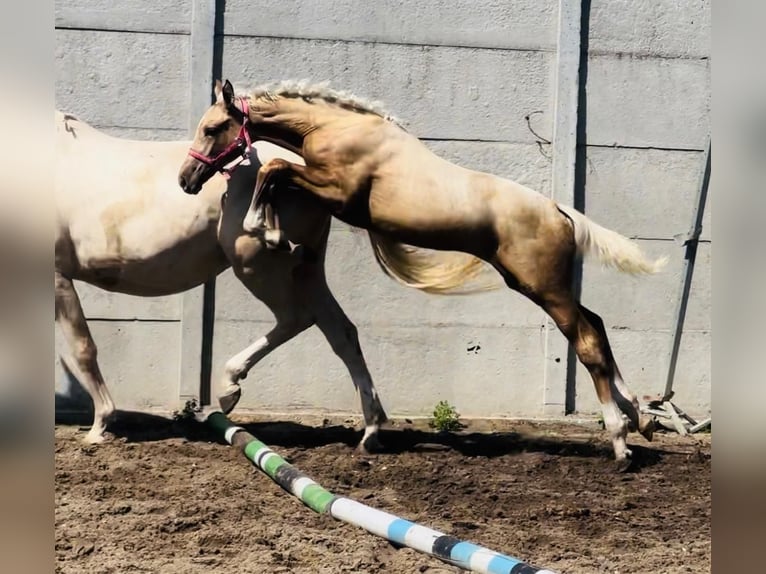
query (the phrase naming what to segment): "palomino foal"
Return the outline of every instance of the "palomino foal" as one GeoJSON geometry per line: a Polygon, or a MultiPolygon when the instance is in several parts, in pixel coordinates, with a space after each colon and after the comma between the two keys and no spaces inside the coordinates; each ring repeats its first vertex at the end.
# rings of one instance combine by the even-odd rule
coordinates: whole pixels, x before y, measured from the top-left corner
{"type": "MultiPolygon", "coordinates": [[[[579,212],[515,182],[486,173],[469,170],[440,158],[379,108],[357,98],[321,87],[292,83],[256,90],[246,98],[237,98],[229,81],[217,87],[218,101],[207,110],[199,122],[190,156],[182,163],[178,181],[187,193],[195,193],[212,172],[203,159],[228,149],[243,137],[271,141],[301,154],[306,165],[278,158],[265,164],[259,172],[253,202],[243,224],[252,235],[269,239],[275,231],[265,212],[266,206],[289,188],[273,184],[289,182],[312,194],[339,219],[397,241],[430,249],[462,252],[469,257],[450,269],[449,286],[459,285],[461,269],[465,280],[475,277],[482,260],[494,266],[509,286],[539,305],[554,321],[573,346],[578,357],[592,376],[619,468],[628,468],[631,455],[626,443],[628,426],[621,413],[649,440],[654,426],[651,419],[641,414],[636,397],[624,383],[612,353],[602,319],[575,300],[572,291],[573,268],[577,253],[594,254],[603,262],[625,272],[637,274],[655,273],[665,261],[649,261],[632,241],[591,221],[579,212]]],[[[388,269],[403,282],[424,290],[444,291],[440,277],[419,275],[417,267],[404,274],[388,269]]],[[[273,240],[274,247],[285,242],[273,240]]]]}
{"type": "Polygon", "coordinates": [[[288,253],[264,249],[262,242],[243,232],[241,223],[247,211],[261,161],[282,157],[299,162],[295,155],[266,142],[257,142],[248,164],[241,167],[228,182],[219,175],[209,180],[197,198],[179,194],[176,185],[177,165],[187,153],[189,142],[148,142],[110,137],[72,116],[55,112],[57,166],[55,196],[57,223],[55,250],[55,317],[68,345],[61,358],[66,368],[77,377],[94,401],[94,421],[85,439],[93,444],[103,441],[107,422],[115,407],[97,362],[97,351],[73,281],[81,280],[109,291],[141,296],[156,296],[180,293],[217,275],[231,264],[237,277],[254,296],[267,305],[277,321],[273,329],[227,361],[219,386],[221,407],[228,413],[240,399],[240,381],[265,355],[311,326],[316,324],[347,368],[360,396],[366,428],[360,447],[375,447],[376,432],[386,416],[364,359],[355,328],[330,291],[325,278],[324,257],[331,217],[310,196],[276,208],[282,225],[306,246],[312,257],[305,261],[288,253]]]}

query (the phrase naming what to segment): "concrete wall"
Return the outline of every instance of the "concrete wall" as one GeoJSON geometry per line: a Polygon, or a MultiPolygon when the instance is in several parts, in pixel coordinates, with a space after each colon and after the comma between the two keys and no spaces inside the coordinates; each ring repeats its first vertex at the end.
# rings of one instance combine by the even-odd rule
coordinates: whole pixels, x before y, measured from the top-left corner
{"type": "MultiPolygon", "coordinates": [[[[512,178],[550,195],[553,191],[551,145],[538,145],[524,118],[531,113],[535,132],[552,141],[563,67],[557,51],[560,36],[558,0],[386,1],[365,4],[351,0],[220,1],[214,67],[237,85],[249,86],[281,78],[330,79],[333,86],[381,100],[437,153],[464,166],[512,178]]],[[[587,66],[582,70],[579,124],[584,130],[578,174],[584,173],[584,186],[577,189],[589,217],[640,241],[649,253],[671,255],[669,270],[658,277],[635,279],[585,265],[582,301],[603,317],[626,381],[640,394],[662,391],[684,252],[673,236],[688,230],[710,125],[710,2],[665,0],[594,0],[588,4],[580,39],[588,48],[587,66]]],[[[516,293],[502,292],[465,298],[441,298],[403,289],[381,274],[375,263],[365,235],[336,222],[330,239],[329,282],[341,304],[357,326],[369,366],[390,415],[427,415],[439,399],[448,399],[466,416],[560,416],[567,405],[566,348],[541,311],[516,293]]],[[[173,139],[185,137],[191,118],[189,103],[192,7],[206,4],[201,0],[164,0],[158,3],[123,2],[117,10],[103,0],[69,0],[57,3],[57,105],[112,133],[136,138],[173,139]]],[[[107,294],[91,288],[82,294],[101,352],[102,367],[119,404],[127,408],[177,408],[180,362],[199,359],[180,349],[184,315],[180,296],[154,301],[107,294]],[[152,355],[155,348],[176,350],[152,355]]],[[[310,330],[277,350],[256,367],[246,381],[243,410],[359,412],[358,402],[346,370],[316,328],[310,330]]],[[[710,409],[710,216],[708,208],[677,375],[677,401],[691,413],[704,414],[710,409]]],[[[217,280],[212,365],[214,378],[228,357],[271,328],[271,314],[227,272],[217,280]]],[[[595,412],[597,404],[589,376],[580,366],[570,378],[570,407],[581,413],[595,412]]],[[[61,375],[57,388],[67,393],[61,375]]]]}
{"type": "MultiPolygon", "coordinates": [[[[188,132],[189,44],[191,0],[163,0],[153,3],[136,0],[121,2],[119,6],[104,0],[76,0],[56,3],[56,108],[72,113],[112,135],[139,139],[172,140],[185,138],[188,132]]],[[[182,295],[156,298],[142,298],[109,293],[80,282],[75,282],[99,352],[99,360],[110,391],[120,408],[161,411],[174,410],[178,403],[182,305],[182,295]]],[[[84,391],[66,376],[56,360],[57,410],[82,409],[84,391]]],[[[64,342],[58,331],[56,337],[57,351],[64,342]]]]}

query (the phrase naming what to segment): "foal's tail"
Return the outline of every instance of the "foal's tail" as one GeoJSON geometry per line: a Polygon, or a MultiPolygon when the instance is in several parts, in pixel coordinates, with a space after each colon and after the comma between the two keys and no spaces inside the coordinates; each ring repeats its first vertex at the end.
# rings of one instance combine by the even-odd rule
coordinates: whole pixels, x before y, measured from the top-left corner
{"type": "Polygon", "coordinates": [[[579,253],[596,255],[603,264],[612,266],[623,272],[633,274],[652,274],[658,272],[664,267],[668,260],[667,256],[654,261],[649,260],[642,252],[636,243],[614,231],[605,228],[588,219],[584,214],[568,206],[557,204],[558,209],[571,219],[574,227],[575,241],[579,253]]]}
{"type": "Polygon", "coordinates": [[[483,274],[492,269],[480,259],[468,254],[459,252],[436,251],[420,249],[398,242],[383,235],[368,231],[375,258],[381,268],[387,275],[403,285],[434,294],[467,294],[497,289],[501,285],[493,272],[491,280],[483,274]],[[456,289],[471,282],[475,283],[460,290],[456,289]]]}

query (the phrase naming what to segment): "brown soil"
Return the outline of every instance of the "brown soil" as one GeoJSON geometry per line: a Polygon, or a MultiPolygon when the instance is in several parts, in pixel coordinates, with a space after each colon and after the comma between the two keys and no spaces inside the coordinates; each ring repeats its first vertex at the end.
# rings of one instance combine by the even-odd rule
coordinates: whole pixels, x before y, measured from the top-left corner
{"type": "MultiPolygon", "coordinates": [[[[518,422],[480,424],[456,434],[435,434],[422,425],[400,423],[381,434],[388,453],[362,457],[353,450],[361,435],[351,425],[301,421],[248,423],[246,428],[327,489],[453,535],[564,573],[701,573],[710,571],[711,448],[709,434],[686,437],[662,433],[651,444],[634,434],[628,438],[638,461],[636,470],[615,474],[607,437],[596,425],[540,424],[518,422]]],[[[82,427],[58,425],[56,429],[56,571],[63,573],[161,572],[166,573],[452,573],[460,570],[407,548],[400,549],[356,527],[315,514],[257,470],[240,452],[220,443],[202,426],[152,417],[123,416],[113,428],[114,440],[96,447],[84,445],[82,427]]]]}

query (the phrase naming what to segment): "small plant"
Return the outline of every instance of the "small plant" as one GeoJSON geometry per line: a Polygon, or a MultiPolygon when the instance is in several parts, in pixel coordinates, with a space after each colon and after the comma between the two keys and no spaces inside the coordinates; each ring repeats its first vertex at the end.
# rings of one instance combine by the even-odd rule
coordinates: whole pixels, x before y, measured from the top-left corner
{"type": "Polygon", "coordinates": [[[463,426],[459,420],[460,415],[453,406],[443,399],[435,406],[433,413],[433,417],[430,423],[431,427],[435,428],[439,431],[452,431],[459,430],[463,426]]]}
{"type": "Polygon", "coordinates": [[[191,399],[186,401],[184,408],[180,411],[174,411],[172,415],[174,421],[191,421],[195,420],[195,414],[201,411],[201,409],[198,405],[196,399],[191,399]]]}

